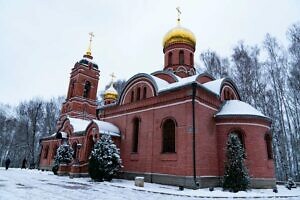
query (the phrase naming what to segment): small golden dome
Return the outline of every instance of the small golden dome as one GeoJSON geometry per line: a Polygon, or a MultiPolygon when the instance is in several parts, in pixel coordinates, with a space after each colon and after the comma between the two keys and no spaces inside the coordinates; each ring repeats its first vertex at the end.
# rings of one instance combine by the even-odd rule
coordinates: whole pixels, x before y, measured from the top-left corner
{"type": "Polygon", "coordinates": [[[164,48],[172,44],[177,43],[185,43],[193,46],[194,48],[196,44],[196,38],[193,33],[189,30],[185,28],[180,26],[180,24],[178,24],[178,25],[169,31],[165,36],[163,40],[163,44],[164,48]]]}
{"type": "Polygon", "coordinates": [[[109,88],[104,92],[104,100],[110,99],[113,100],[117,100],[118,96],[118,92],[116,90],[113,86],[113,82],[111,82],[111,84],[109,88]]]}

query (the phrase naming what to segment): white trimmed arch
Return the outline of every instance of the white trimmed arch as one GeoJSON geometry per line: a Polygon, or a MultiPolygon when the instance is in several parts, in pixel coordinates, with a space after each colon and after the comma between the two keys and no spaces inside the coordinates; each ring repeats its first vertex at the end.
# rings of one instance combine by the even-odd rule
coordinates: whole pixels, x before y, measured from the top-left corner
{"type": "Polygon", "coordinates": [[[137,79],[127,87],[127,88],[124,95],[122,97],[121,101],[121,105],[124,104],[125,101],[128,94],[136,85],[141,84],[147,85],[150,89],[151,95],[154,96],[155,96],[155,92],[153,87],[149,82],[144,80],[144,78],[139,78],[137,79]]]}
{"type": "Polygon", "coordinates": [[[237,100],[239,99],[238,95],[237,95],[235,90],[230,86],[227,84],[226,84],[222,87],[221,92],[221,100],[225,100],[225,92],[226,90],[230,91],[230,93],[234,95],[234,98],[229,100],[237,100]]]}

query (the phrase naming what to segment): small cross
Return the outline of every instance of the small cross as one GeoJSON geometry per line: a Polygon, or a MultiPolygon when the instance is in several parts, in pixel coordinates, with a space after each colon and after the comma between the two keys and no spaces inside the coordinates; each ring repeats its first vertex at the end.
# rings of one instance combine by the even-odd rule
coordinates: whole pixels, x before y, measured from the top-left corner
{"type": "Polygon", "coordinates": [[[92,34],[94,33],[92,32],[89,33],[90,37],[90,42],[92,42],[92,38],[96,35],[92,34]]]}
{"type": "Polygon", "coordinates": [[[95,35],[94,36],[93,32],[91,32],[89,33],[90,37],[88,48],[86,54],[87,55],[91,56],[92,55],[91,52],[92,39],[95,35]]]}
{"type": "Polygon", "coordinates": [[[181,14],[180,7],[178,7],[176,8],[177,12],[177,17],[178,15],[177,20],[179,24],[180,21],[180,16],[181,14]]]}
{"type": "Polygon", "coordinates": [[[112,78],[112,83],[116,77],[114,73],[110,74],[110,75],[112,78]]]}

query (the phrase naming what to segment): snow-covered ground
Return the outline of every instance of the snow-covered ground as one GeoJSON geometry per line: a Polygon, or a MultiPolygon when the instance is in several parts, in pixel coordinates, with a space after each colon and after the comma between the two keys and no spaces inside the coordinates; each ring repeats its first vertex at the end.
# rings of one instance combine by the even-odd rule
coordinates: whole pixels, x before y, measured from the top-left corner
{"type": "Polygon", "coordinates": [[[184,191],[179,191],[177,187],[155,184],[146,183],[144,188],[135,187],[133,181],[123,180],[114,180],[111,182],[94,182],[89,178],[73,178],[56,176],[51,173],[53,172],[44,172],[36,170],[29,170],[13,169],[11,168],[6,171],[4,168],[0,168],[0,200],[34,200],[38,199],[45,200],[88,200],[101,199],[114,200],[125,199],[132,200],[136,199],[151,200],[155,199],[166,200],[179,200],[210,199],[219,199],[219,200],[240,198],[247,199],[276,199],[280,197],[280,199],[299,200],[300,198],[300,188],[288,190],[282,186],[278,186],[279,193],[275,194],[270,189],[260,190],[253,190],[246,192],[240,192],[236,193],[224,192],[220,188],[216,188],[215,191],[211,192],[206,189],[192,190],[188,189],[184,189],[184,191]]]}

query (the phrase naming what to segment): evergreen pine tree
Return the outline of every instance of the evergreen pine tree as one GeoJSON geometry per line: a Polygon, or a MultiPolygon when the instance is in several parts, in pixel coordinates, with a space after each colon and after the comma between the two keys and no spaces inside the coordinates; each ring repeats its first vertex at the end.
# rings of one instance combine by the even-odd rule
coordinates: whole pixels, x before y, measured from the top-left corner
{"type": "Polygon", "coordinates": [[[250,180],[248,173],[248,171],[244,163],[244,150],[240,141],[237,135],[233,134],[230,134],[230,135],[227,142],[227,149],[226,154],[227,160],[225,164],[225,173],[223,179],[223,189],[235,192],[248,190],[247,189],[249,188],[250,180]]]}
{"type": "Polygon", "coordinates": [[[73,156],[74,152],[72,148],[68,145],[66,144],[62,144],[57,150],[56,155],[54,161],[54,166],[52,168],[53,173],[56,174],[57,174],[58,168],[59,168],[59,164],[68,164],[73,160],[73,156]]]}
{"type": "Polygon", "coordinates": [[[108,135],[102,135],[100,139],[95,145],[93,151],[92,149],[91,155],[89,161],[89,173],[92,179],[99,181],[107,180],[110,181],[116,174],[120,169],[122,167],[121,162],[119,150],[113,142],[110,136],[108,135]]]}
{"type": "Polygon", "coordinates": [[[74,152],[72,148],[68,145],[66,144],[64,144],[60,146],[57,150],[56,156],[55,159],[55,163],[60,164],[68,164],[73,160],[73,156],[74,152]]]}

